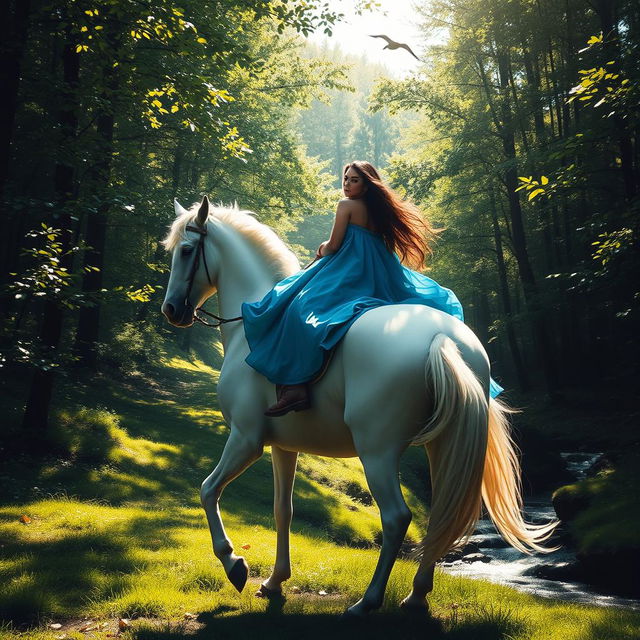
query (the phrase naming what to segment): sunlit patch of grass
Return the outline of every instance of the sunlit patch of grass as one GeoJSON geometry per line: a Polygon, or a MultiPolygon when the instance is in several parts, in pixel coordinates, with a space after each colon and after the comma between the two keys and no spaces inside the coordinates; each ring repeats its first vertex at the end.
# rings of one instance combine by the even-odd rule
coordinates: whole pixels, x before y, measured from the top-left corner
{"type": "MultiPolygon", "coordinates": [[[[236,593],[211,551],[209,535],[199,509],[175,506],[157,512],[140,503],[117,507],[67,500],[37,502],[25,508],[32,517],[31,525],[19,523],[20,508],[2,509],[2,537],[14,541],[12,549],[30,549],[3,567],[5,576],[14,574],[12,597],[2,596],[3,611],[15,620],[36,622],[86,616],[101,620],[119,617],[159,619],[157,624],[146,622],[139,627],[149,633],[163,629],[176,637],[185,612],[219,611],[221,616],[238,616],[238,624],[254,624],[252,616],[264,614],[269,604],[253,597],[255,586],[269,575],[274,560],[275,532],[270,528],[245,523],[248,514],[225,517],[229,535],[251,566],[252,581],[241,595],[236,593]]],[[[503,637],[525,640],[561,637],[570,640],[605,637],[594,631],[612,623],[621,634],[609,637],[632,638],[639,628],[637,614],[565,604],[536,598],[499,585],[449,576],[437,570],[435,590],[430,597],[432,615],[444,624],[448,637],[472,639],[503,637]]],[[[291,534],[293,576],[285,588],[287,598],[282,615],[337,615],[361,596],[373,573],[378,556],[377,549],[359,550],[330,543],[326,538],[309,532],[291,534]]],[[[401,559],[393,569],[382,613],[396,616],[399,601],[409,592],[416,564],[401,559]]],[[[45,630],[41,627],[26,636],[33,640],[45,630]]],[[[406,621],[399,616],[399,630],[406,621]]],[[[262,631],[263,637],[271,637],[270,631],[262,631]]]]}
{"type": "MultiPolygon", "coordinates": [[[[367,486],[359,460],[331,460],[302,455],[296,480],[291,545],[293,575],[285,587],[287,598],[279,617],[274,617],[269,603],[252,595],[260,582],[269,576],[275,559],[276,535],[273,527],[270,452],[227,488],[220,502],[227,533],[250,567],[250,581],[241,595],[234,590],[212,552],[209,531],[198,498],[199,483],[211,471],[224,445],[213,385],[216,370],[175,357],[167,374],[180,388],[171,398],[154,396],[151,390],[135,394],[103,384],[73,402],[112,407],[82,414],[94,418],[106,430],[89,431],[88,445],[103,432],[109,437],[104,457],[92,461],[77,454],[34,461],[11,461],[10,475],[17,495],[26,496],[21,502],[0,507],[0,537],[4,546],[0,567],[0,617],[10,620],[0,631],[2,637],[47,640],[85,638],[78,621],[88,618],[109,622],[113,633],[118,616],[135,619],[128,634],[133,640],[181,638],[188,634],[223,638],[248,637],[281,638],[291,626],[309,637],[346,637],[336,616],[361,597],[374,572],[380,550],[367,547],[380,533],[379,512],[367,496],[367,486]],[[53,620],[65,623],[64,634],[47,628],[53,620]],[[22,624],[36,625],[22,634],[22,624]],[[186,613],[198,615],[198,620],[185,619],[186,613]],[[19,521],[22,514],[32,519],[26,524],[19,521]]],[[[437,570],[435,588],[430,597],[431,613],[450,639],[512,638],[516,640],[635,638],[639,631],[638,613],[578,606],[540,599],[497,585],[449,576],[437,570]]],[[[399,559],[392,572],[381,614],[365,624],[369,638],[444,636],[429,626],[416,627],[396,609],[410,590],[417,564],[399,559]]],[[[411,450],[402,476],[410,481],[402,490],[415,515],[409,537],[421,538],[427,513],[419,497],[429,478],[423,451],[411,450]]],[[[106,629],[91,632],[97,640],[106,638],[106,629]]]]}
{"type": "MultiPolygon", "coordinates": [[[[340,530],[340,521],[360,534],[360,540],[353,540],[358,543],[371,542],[382,533],[378,510],[369,491],[363,469],[358,458],[329,459],[302,453],[299,457],[299,471],[314,482],[330,489],[332,494],[338,493],[341,514],[336,516],[336,528],[340,530]]],[[[424,535],[427,518],[427,511],[424,505],[408,487],[402,487],[405,499],[414,516],[407,533],[407,540],[416,543],[424,535]]],[[[337,536],[335,540],[342,541],[342,536],[337,536]]]]}
{"type": "Polygon", "coordinates": [[[163,360],[164,364],[173,369],[207,374],[213,377],[217,383],[219,371],[208,365],[196,358],[190,360],[177,356],[172,356],[163,360]]]}
{"type": "Polygon", "coordinates": [[[202,408],[190,407],[181,412],[186,417],[208,425],[213,421],[219,421],[223,420],[222,414],[219,410],[212,408],[208,408],[200,407],[202,408]]]}

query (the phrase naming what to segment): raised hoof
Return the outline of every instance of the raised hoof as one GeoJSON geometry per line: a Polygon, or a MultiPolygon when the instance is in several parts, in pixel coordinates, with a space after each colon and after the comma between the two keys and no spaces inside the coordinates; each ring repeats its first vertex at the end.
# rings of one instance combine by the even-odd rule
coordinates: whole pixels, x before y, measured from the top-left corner
{"type": "Polygon", "coordinates": [[[284,601],[285,598],[281,590],[269,589],[263,582],[255,594],[256,597],[264,598],[270,600],[280,600],[284,601]]]}
{"type": "Polygon", "coordinates": [[[249,569],[247,564],[243,557],[239,557],[234,564],[228,574],[228,579],[239,592],[242,592],[248,578],[249,569]]]}

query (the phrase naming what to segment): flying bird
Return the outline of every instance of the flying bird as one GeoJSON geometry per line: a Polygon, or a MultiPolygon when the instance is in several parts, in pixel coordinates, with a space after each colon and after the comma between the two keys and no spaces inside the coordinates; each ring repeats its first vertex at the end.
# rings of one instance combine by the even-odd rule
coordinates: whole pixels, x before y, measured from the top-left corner
{"type": "Polygon", "coordinates": [[[406,50],[415,58],[420,61],[420,58],[418,58],[408,45],[404,43],[399,43],[394,41],[385,35],[370,35],[370,37],[377,38],[381,38],[385,40],[388,44],[382,50],[386,49],[395,50],[401,48],[406,50]]]}

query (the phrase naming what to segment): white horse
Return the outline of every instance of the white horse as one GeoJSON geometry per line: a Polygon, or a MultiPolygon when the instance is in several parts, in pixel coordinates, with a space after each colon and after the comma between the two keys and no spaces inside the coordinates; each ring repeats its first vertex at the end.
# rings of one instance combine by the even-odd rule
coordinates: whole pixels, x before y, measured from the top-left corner
{"type": "MultiPolygon", "coordinates": [[[[480,516],[482,501],[499,531],[510,544],[525,553],[552,551],[541,546],[558,523],[532,525],[523,521],[519,463],[510,434],[506,406],[489,397],[490,366],[484,349],[470,328],[452,316],[422,305],[391,305],[368,311],[354,323],[336,350],[327,372],[313,387],[312,409],[271,419],[262,414],[275,398],[274,385],[244,362],[249,350],[241,321],[221,326],[224,360],[218,383],[218,404],[231,431],[218,465],[202,484],[201,500],[208,519],[214,550],[231,582],[241,592],[249,572],[244,558],[236,555],[224,529],[218,505],[224,487],[262,455],[264,446],[271,446],[274,477],[274,510],[277,533],[276,565],[256,595],[281,595],[282,583],[290,577],[289,530],[292,517],[292,495],[298,452],[335,457],[360,457],[371,493],[380,509],[384,541],[374,575],[362,598],[347,610],[348,614],[362,615],[381,606],[387,582],[412,516],[399,487],[399,459],[409,445],[426,445],[430,465],[432,500],[428,531],[418,548],[419,565],[410,594],[401,602],[404,607],[427,609],[426,596],[432,590],[435,561],[470,537],[480,516]]],[[[226,318],[238,316],[243,301],[259,301],[279,280],[299,270],[298,260],[270,228],[258,222],[250,213],[230,208],[211,208],[206,196],[201,205],[187,212],[175,201],[177,216],[163,245],[173,252],[170,277],[162,312],[175,327],[192,326],[196,309],[218,290],[219,313],[226,318]]]]}

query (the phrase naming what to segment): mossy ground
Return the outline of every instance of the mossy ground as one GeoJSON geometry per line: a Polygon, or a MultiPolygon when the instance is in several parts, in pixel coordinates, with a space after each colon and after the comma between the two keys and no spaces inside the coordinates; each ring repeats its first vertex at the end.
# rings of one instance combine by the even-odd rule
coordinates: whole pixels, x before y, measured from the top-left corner
{"type": "Polygon", "coordinates": [[[556,485],[556,491],[589,505],[568,527],[578,551],[585,553],[603,553],[632,548],[640,549],[640,439],[637,434],[640,415],[635,398],[636,394],[626,380],[617,385],[604,386],[596,393],[588,389],[565,390],[560,402],[551,405],[541,397],[518,398],[516,393],[512,403],[525,409],[515,420],[525,431],[533,429],[540,431],[555,450],[583,452],[603,452],[607,461],[598,473],[577,483],[565,484],[566,480],[556,485]]]}
{"type": "MultiPolygon", "coordinates": [[[[399,601],[408,593],[415,570],[413,563],[400,559],[392,574],[383,609],[366,622],[346,623],[338,616],[362,595],[377,560],[377,548],[366,548],[380,533],[378,513],[369,500],[362,470],[357,460],[328,460],[302,455],[296,483],[292,549],[293,570],[285,603],[266,602],[253,596],[256,585],[270,574],[275,549],[269,452],[226,490],[221,503],[227,532],[251,565],[250,581],[242,595],[233,590],[212,553],[207,527],[198,499],[198,486],[217,461],[227,433],[215,401],[215,368],[175,356],[154,376],[135,376],[118,382],[102,377],[82,384],[63,383],[57,398],[58,409],[45,456],[5,456],[0,479],[3,497],[0,512],[0,613],[2,637],[38,639],[105,638],[117,633],[117,618],[132,618],[131,627],[121,634],[133,638],[175,638],[187,635],[202,638],[351,637],[355,632],[374,638],[435,638],[592,639],[635,638],[640,632],[640,614],[621,610],[574,605],[528,596],[506,587],[437,573],[429,618],[414,619],[398,612],[399,601]]],[[[408,538],[417,541],[424,530],[426,513],[421,501],[427,488],[428,474],[422,450],[412,449],[403,466],[404,492],[415,514],[408,538]]],[[[9,393],[3,408],[10,421],[17,422],[18,410],[9,393]]]]}

